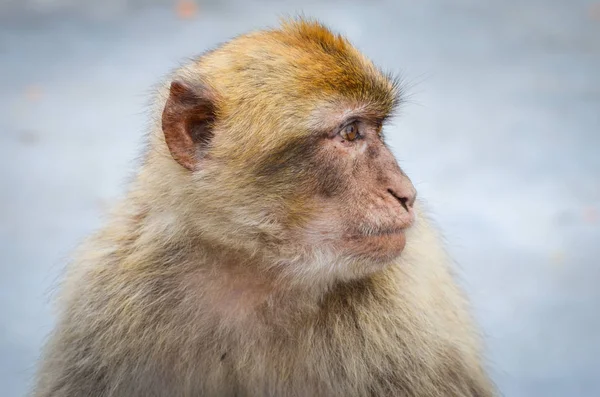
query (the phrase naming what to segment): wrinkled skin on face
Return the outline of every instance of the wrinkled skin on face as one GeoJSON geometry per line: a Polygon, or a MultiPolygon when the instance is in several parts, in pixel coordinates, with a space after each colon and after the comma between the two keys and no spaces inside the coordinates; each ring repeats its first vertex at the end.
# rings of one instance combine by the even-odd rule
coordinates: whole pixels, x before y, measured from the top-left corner
{"type": "Polygon", "coordinates": [[[287,226],[288,238],[309,251],[321,250],[339,258],[361,262],[366,261],[380,265],[385,264],[400,255],[406,243],[406,231],[414,221],[414,204],[416,192],[408,177],[402,172],[389,148],[385,145],[381,131],[381,121],[351,117],[332,129],[293,141],[266,157],[255,172],[259,183],[264,183],[264,189],[273,190],[280,186],[288,187],[287,192],[282,193],[288,205],[288,219],[283,221],[287,226]],[[349,126],[357,131],[358,135],[352,140],[346,139],[343,134],[349,126]]]}

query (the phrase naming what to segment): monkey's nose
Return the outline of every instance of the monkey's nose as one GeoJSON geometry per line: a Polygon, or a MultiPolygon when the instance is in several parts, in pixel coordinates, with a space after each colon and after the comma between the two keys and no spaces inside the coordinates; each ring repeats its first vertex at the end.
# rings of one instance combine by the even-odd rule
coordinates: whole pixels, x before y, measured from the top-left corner
{"type": "Polygon", "coordinates": [[[406,211],[410,213],[416,199],[416,190],[411,186],[406,188],[394,190],[388,187],[388,192],[399,201],[402,206],[406,211]]]}

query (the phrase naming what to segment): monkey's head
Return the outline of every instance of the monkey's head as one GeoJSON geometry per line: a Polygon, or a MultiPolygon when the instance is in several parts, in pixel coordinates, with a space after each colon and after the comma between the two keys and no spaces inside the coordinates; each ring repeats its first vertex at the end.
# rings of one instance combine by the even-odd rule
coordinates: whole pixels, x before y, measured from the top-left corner
{"type": "Polygon", "coordinates": [[[406,231],[414,220],[415,189],[384,142],[383,127],[397,105],[399,93],[395,81],[381,72],[343,37],[334,34],[318,23],[297,20],[284,22],[281,28],[238,37],[176,72],[165,95],[161,134],[158,142],[169,171],[166,178],[177,180],[172,186],[189,223],[203,240],[212,244],[233,247],[251,257],[259,255],[262,262],[298,280],[333,279],[351,279],[376,271],[400,256],[406,243],[406,231]]]}

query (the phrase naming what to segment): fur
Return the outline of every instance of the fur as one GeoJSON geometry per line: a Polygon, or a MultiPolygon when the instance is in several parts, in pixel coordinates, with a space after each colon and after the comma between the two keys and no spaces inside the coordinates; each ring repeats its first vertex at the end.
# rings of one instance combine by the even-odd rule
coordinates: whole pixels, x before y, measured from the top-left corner
{"type": "Polygon", "coordinates": [[[214,142],[198,170],[191,172],[176,162],[167,147],[158,116],[153,126],[143,166],[122,203],[114,210],[107,225],[83,245],[68,268],[59,302],[60,316],[44,352],[33,397],[96,396],[100,397],[267,396],[454,396],[489,397],[496,393],[482,366],[480,342],[463,297],[453,279],[448,256],[418,201],[415,205],[417,221],[406,233],[407,244],[401,255],[383,264],[346,255],[344,249],[321,244],[322,233],[337,219],[318,205],[349,193],[336,177],[326,184],[327,174],[304,175],[319,163],[308,135],[337,123],[335,112],[362,112],[382,120],[389,116],[399,101],[398,86],[342,38],[314,21],[296,20],[284,22],[281,28],[243,35],[175,72],[157,95],[155,114],[160,115],[169,96],[168,83],[177,77],[215,92],[214,142]],[[319,181],[320,200],[314,200],[314,180],[319,181]]]}

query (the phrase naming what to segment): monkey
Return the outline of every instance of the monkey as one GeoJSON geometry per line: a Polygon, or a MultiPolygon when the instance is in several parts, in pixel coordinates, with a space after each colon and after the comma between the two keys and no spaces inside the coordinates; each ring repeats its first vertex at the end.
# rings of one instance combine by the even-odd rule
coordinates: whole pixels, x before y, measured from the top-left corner
{"type": "Polygon", "coordinates": [[[157,91],[151,126],[139,171],[104,226],[83,244],[67,267],[58,298],[59,317],[44,348],[31,395],[37,397],[317,396],[488,397],[497,393],[485,367],[482,340],[441,239],[413,185],[386,144],[384,129],[403,99],[398,79],[378,68],[344,37],[315,20],[291,17],[276,27],[243,34],[204,54],[173,72],[157,91]]]}

